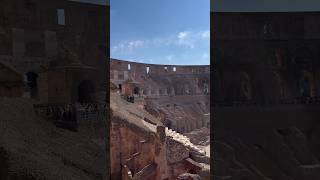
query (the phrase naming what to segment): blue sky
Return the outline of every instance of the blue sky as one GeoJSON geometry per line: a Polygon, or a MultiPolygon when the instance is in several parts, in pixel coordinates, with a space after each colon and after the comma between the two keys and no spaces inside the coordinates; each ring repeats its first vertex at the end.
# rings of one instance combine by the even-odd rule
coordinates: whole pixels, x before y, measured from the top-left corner
{"type": "Polygon", "coordinates": [[[210,0],[120,0],[110,0],[110,6],[111,10],[110,15],[111,22],[110,26],[111,32],[110,36],[111,58],[147,63],[162,64],[190,65],[201,64],[210,64],[210,0]]]}

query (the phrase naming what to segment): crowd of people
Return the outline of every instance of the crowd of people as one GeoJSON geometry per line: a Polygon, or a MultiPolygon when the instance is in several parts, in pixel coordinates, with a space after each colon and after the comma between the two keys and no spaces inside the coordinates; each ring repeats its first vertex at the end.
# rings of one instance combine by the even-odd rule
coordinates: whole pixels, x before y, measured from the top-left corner
{"type": "Polygon", "coordinates": [[[58,105],[47,106],[46,109],[46,116],[50,118],[51,119],[70,122],[76,122],[78,117],[77,116],[78,112],[83,113],[91,113],[101,111],[106,109],[106,104],[100,105],[101,104],[91,103],[76,103],[72,104],[58,105]]]}
{"type": "Polygon", "coordinates": [[[128,95],[127,97],[127,101],[133,103],[134,103],[134,96],[132,95],[128,95]]]}
{"type": "Polygon", "coordinates": [[[101,119],[105,119],[107,104],[87,103],[75,103],[73,104],[69,103],[71,104],[49,105],[35,105],[35,110],[38,115],[44,115],[49,119],[53,120],[53,121],[57,126],[65,128],[76,131],[79,123],[87,121],[89,122],[98,120],[99,121],[101,119]]]}
{"type": "Polygon", "coordinates": [[[63,107],[59,107],[59,120],[65,121],[68,122],[77,122],[77,111],[78,109],[75,104],[68,104],[63,107]]]}

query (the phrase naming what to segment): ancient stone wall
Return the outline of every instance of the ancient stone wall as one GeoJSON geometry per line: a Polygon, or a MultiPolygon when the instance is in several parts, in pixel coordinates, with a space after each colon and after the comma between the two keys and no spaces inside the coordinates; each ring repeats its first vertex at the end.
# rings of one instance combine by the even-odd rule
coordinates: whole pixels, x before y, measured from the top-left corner
{"type": "Polygon", "coordinates": [[[213,70],[215,84],[214,89],[216,96],[215,101],[220,102],[245,101],[252,101],[261,104],[272,102],[280,103],[282,100],[306,97],[318,97],[320,94],[319,74],[320,70],[319,57],[318,51],[320,47],[319,45],[320,35],[317,31],[319,24],[315,19],[320,16],[319,12],[282,13],[214,13],[212,17],[212,21],[215,25],[212,30],[212,39],[217,46],[212,47],[213,70]]]}
{"type": "Polygon", "coordinates": [[[183,96],[165,97],[155,99],[146,100],[153,103],[147,104],[150,106],[149,109],[153,109],[152,108],[161,114],[163,119],[163,123],[168,127],[178,132],[183,133],[189,132],[196,129],[200,129],[202,127],[210,127],[210,108],[209,110],[210,102],[208,96],[202,95],[188,96],[187,95],[183,96]]]}
{"type": "MultiPolygon", "coordinates": [[[[75,54],[75,58],[83,64],[96,68],[96,76],[91,80],[95,83],[97,91],[105,91],[107,66],[107,30],[108,20],[107,16],[109,7],[102,5],[98,5],[87,3],[83,3],[65,0],[52,1],[48,0],[30,0],[21,2],[16,0],[12,1],[5,0],[1,2],[0,12],[0,60],[8,62],[22,74],[30,72],[38,74],[44,71],[56,61],[64,61],[61,55],[67,51],[75,54]]],[[[47,101],[46,92],[39,92],[38,88],[39,96],[43,102],[47,101]]],[[[40,89],[46,91],[45,85],[42,84],[40,89]]],[[[72,91],[76,91],[77,87],[73,87],[72,91]]],[[[40,84],[49,82],[37,82],[40,84]]]]}
{"type": "Polygon", "coordinates": [[[227,12],[223,13],[211,13],[212,28],[211,42],[217,46],[211,46],[213,65],[214,70],[212,76],[214,83],[212,101],[214,116],[214,129],[215,145],[213,157],[216,163],[214,174],[215,178],[238,177],[249,179],[318,179],[320,175],[316,172],[319,167],[318,145],[315,141],[319,140],[318,132],[319,126],[317,119],[320,108],[319,103],[319,74],[320,70],[318,49],[320,40],[319,23],[316,19],[320,16],[320,12],[256,12],[248,13],[227,12]]]}
{"type": "Polygon", "coordinates": [[[210,90],[209,84],[210,78],[210,66],[185,66],[163,65],[147,64],[124,61],[116,60],[111,59],[110,64],[110,80],[116,85],[122,84],[129,79],[132,79],[136,81],[140,84],[140,93],[149,96],[151,96],[185,95],[209,94],[210,90]]]}
{"type": "Polygon", "coordinates": [[[9,65],[0,62],[0,97],[20,97],[22,96],[23,86],[23,76],[13,68],[9,65]]]}
{"type": "Polygon", "coordinates": [[[133,178],[143,172],[143,178],[152,180],[153,179],[161,179],[161,177],[166,177],[166,156],[165,139],[161,143],[159,136],[154,132],[148,132],[143,130],[136,126],[118,118],[112,117],[110,140],[111,154],[111,179],[119,179],[119,177],[130,176],[127,174],[123,174],[123,171],[127,173],[130,171],[133,178]],[[150,164],[154,164],[155,168],[148,173],[144,172],[144,168],[148,167],[150,164]]]}

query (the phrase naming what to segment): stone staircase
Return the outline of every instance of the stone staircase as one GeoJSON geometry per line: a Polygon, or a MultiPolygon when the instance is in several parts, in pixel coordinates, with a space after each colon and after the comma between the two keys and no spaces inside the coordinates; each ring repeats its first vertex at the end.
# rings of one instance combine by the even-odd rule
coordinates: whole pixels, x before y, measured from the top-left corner
{"type": "Polygon", "coordinates": [[[202,150],[193,144],[188,137],[181,134],[173,130],[168,128],[168,127],[165,128],[166,136],[171,137],[176,141],[177,141],[186,146],[191,150],[199,153],[203,155],[205,155],[205,151],[203,150],[202,150]]]}

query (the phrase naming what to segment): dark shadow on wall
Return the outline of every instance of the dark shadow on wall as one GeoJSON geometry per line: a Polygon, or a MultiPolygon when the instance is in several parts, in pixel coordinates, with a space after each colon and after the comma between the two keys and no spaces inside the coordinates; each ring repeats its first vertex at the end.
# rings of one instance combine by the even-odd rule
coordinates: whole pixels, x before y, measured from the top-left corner
{"type": "Polygon", "coordinates": [[[93,82],[89,80],[85,80],[81,82],[78,87],[78,101],[81,103],[89,103],[94,101],[93,96],[94,91],[95,93],[95,88],[93,82]]]}
{"type": "Polygon", "coordinates": [[[38,81],[37,83],[38,78],[38,74],[34,72],[28,72],[26,73],[27,81],[27,85],[30,92],[30,97],[35,99],[36,98],[38,97],[38,81]]]}

